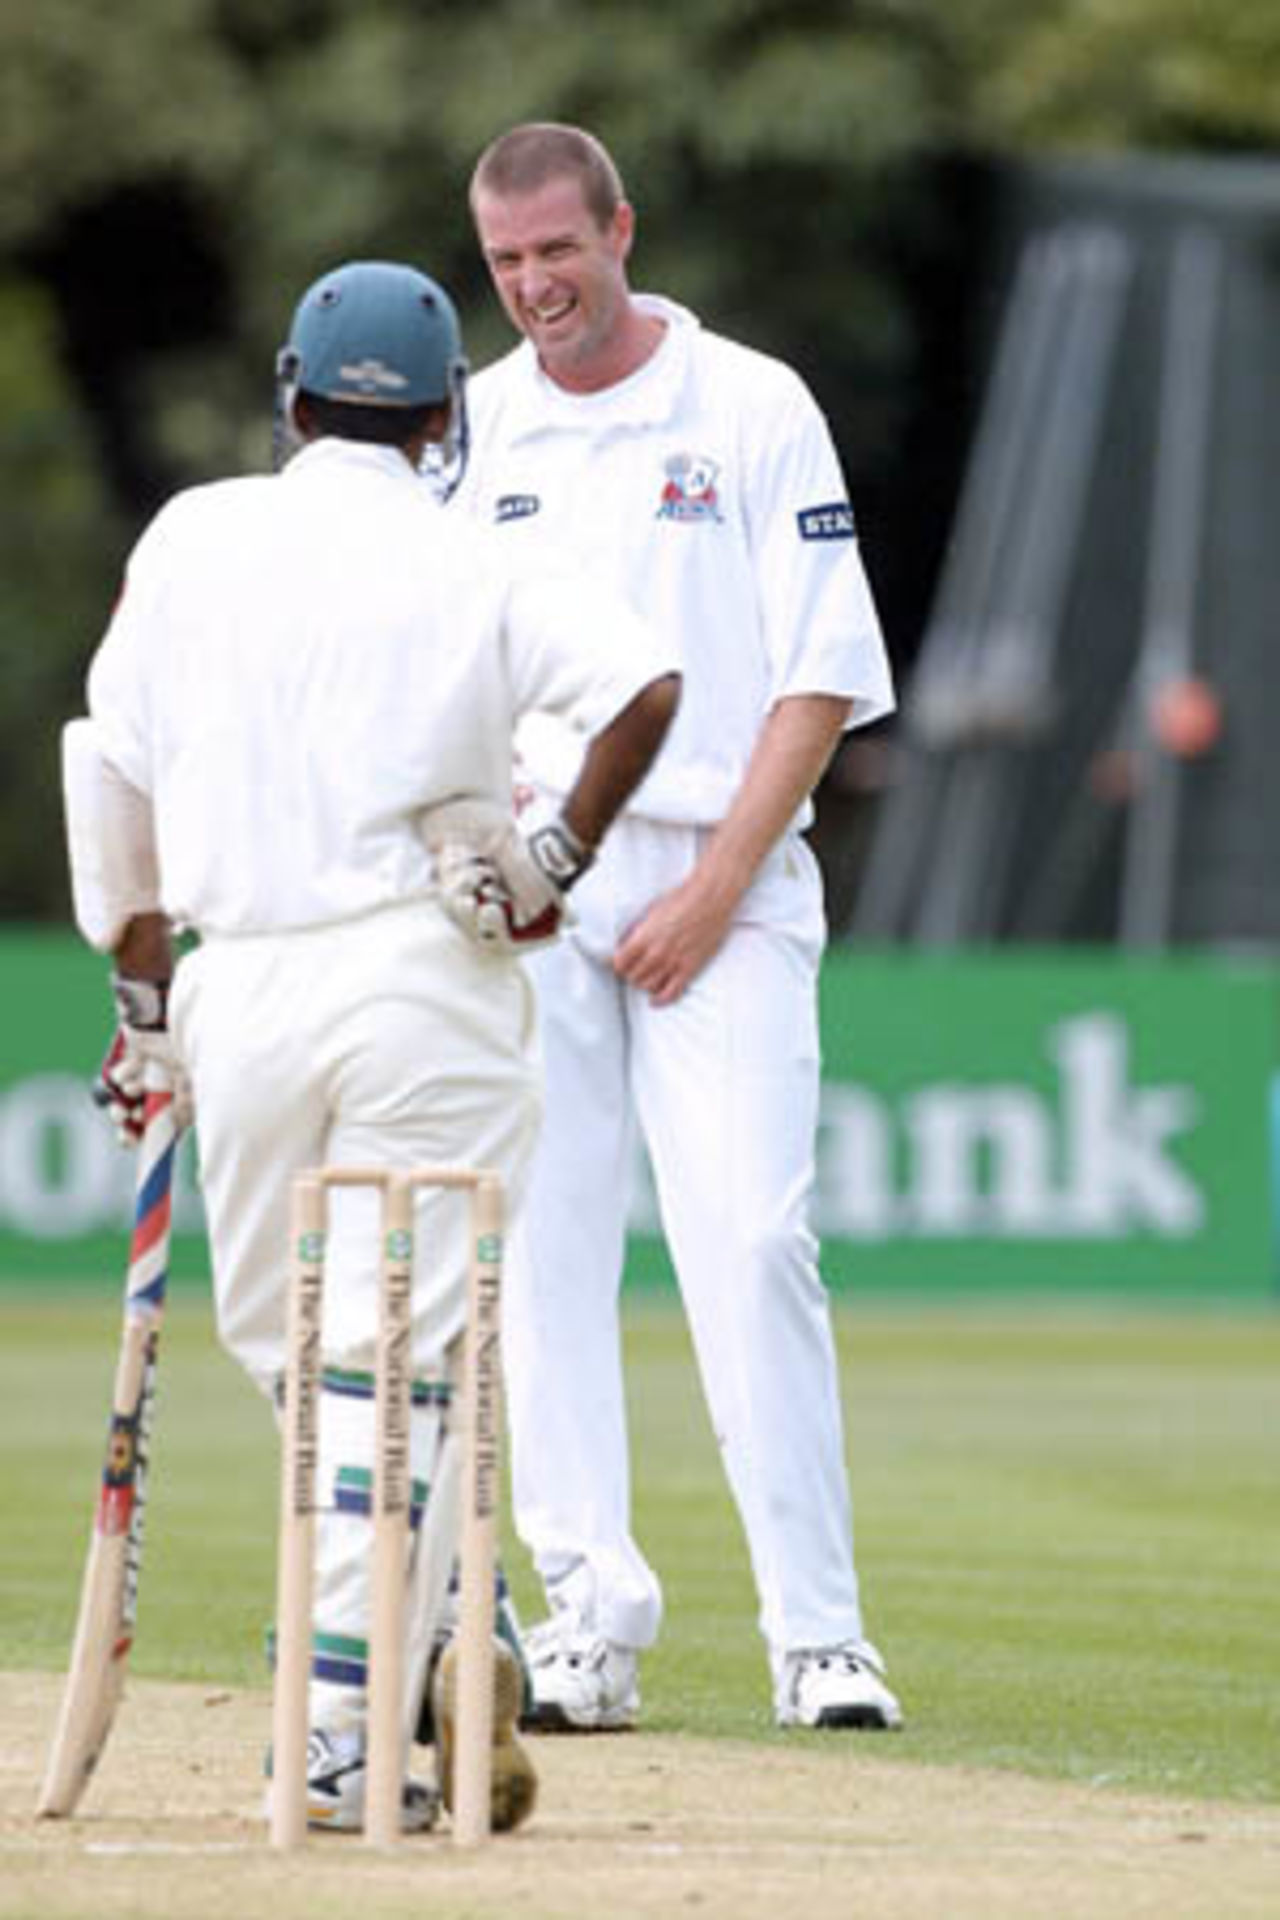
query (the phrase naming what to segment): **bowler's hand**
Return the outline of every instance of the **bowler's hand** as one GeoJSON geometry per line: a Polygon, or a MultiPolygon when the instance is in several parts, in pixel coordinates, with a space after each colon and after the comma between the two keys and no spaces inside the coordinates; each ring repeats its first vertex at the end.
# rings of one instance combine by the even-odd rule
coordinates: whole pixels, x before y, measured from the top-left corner
{"type": "Polygon", "coordinates": [[[655,900],[622,939],[613,956],[614,971],[636,989],[645,992],[656,1007],[676,1002],[718,951],[729,931],[737,901],[708,888],[695,873],[674,889],[655,900]]]}

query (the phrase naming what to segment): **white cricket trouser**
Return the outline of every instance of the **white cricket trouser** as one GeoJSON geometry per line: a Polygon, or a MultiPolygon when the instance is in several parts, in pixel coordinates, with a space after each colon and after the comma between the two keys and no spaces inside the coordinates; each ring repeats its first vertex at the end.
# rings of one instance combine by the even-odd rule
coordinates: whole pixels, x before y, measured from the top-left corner
{"type": "Polygon", "coordinates": [[[613,828],[597,865],[574,892],[574,936],[532,957],[545,1059],[546,1114],[524,1211],[513,1240],[506,1314],[506,1350],[516,1523],[552,1596],[622,1645],[650,1646],[661,1622],[660,1586],[631,1534],[628,1451],[619,1341],[619,1300],[634,1114],[645,1136],[711,1418],[744,1528],[760,1602],[760,1626],[772,1652],[862,1638],[837,1369],[826,1294],[806,1213],[813,1183],[819,1076],[815,978],[825,936],[819,872],[807,844],[792,835],[776,848],[742,903],[726,945],[676,1004],[659,1009],[613,974],[608,957],[649,900],[680,882],[697,858],[700,831],[626,819],[613,828]]]}
{"type": "MultiPolygon", "coordinates": [[[[429,902],[417,902],[339,925],[280,935],[208,940],[179,964],[171,1008],[174,1038],[194,1083],[199,1151],[221,1340],[265,1392],[272,1393],[284,1367],[291,1180],[308,1166],[439,1164],[493,1168],[503,1180],[509,1218],[521,1199],[540,1113],[533,996],[517,962],[480,951],[429,902]]],[[[381,1254],[380,1197],[374,1190],[330,1192],[323,1341],[325,1367],[316,1558],[312,1723],[335,1731],[363,1720],[370,1557],[367,1512],[373,1448],[371,1389],[381,1254]]],[[[447,1349],[464,1328],[470,1235],[466,1193],[425,1188],[417,1194],[413,1321],[414,1392],[428,1395],[412,1420],[413,1472],[428,1500],[440,1437],[440,1408],[429,1397],[444,1379],[447,1349]]]]}
{"type": "MultiPolygon", "coordinates": [[[[516,962],[481,952],[430,902],[415,903],[336,925],[278,935],[208,940],[179,963],[171,1013],[175,1041],[194,1082],[201,1182],[207,1213],[220,1337],[259,1385],[271,1392],[283,1366],[291,1182],[308,1166],[448,1164],[491,1167],[503,1177],[510,1214],[521,1197],[539,1117],[537,1047],[529,985],[516,962]]],[[[373,1366],[380,1259],[379,1196],[370,1189],[331,1192],[324,1335],[325,1361],[348,1369],[373,1366]]],[[[465,1196],[426,1188],[416,1196],[417,1252],[414,1287],[414,1365],[419,1373],[438,1372],[445,1350],[463,1327],[469,1236],[465,1196]]]]}

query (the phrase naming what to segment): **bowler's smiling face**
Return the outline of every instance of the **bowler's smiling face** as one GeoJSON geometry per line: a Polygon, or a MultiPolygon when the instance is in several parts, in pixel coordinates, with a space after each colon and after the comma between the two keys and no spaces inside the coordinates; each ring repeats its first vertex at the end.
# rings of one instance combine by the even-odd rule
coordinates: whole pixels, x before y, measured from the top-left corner
{"type": "Polygon", "coordinates": [[[573,391],[594,391],[619,379],[627,350],[629,298],[625,269],[635,225],[631,208],[623,201],[603,228],[585,203],[578,179],[563,175],[528,193],[499,196],[481,189],[475,197],[474,215],[482,249],[502,303],[515,328],[532,342],[543,370],[559,384],[573,391]]]}

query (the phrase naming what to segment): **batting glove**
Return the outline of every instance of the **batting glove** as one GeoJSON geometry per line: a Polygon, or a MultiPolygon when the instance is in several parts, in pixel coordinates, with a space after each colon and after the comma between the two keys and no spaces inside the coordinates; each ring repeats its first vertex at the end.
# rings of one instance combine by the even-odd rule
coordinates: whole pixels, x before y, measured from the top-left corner
{"type": "Polygon", "coordinates": [[[167,984],[128,979],[117,975],[111,981],[119,1023],[91,1091],[95,1103],[107,1113],[123,1146],[130,1147],[138,1145],[144,1132],[147,1066],[158,1065],[174,1094],[174,1119],[179,1129],[189,1126],[194,1115],[191,1084],[177,1056],[167,1026],[167,984]]]}
{"type": "Polygon", "coordinates": [[[565,895],[595,857],[561,819],[540,827],[526,839],[504,807],[485,800],[457,800],[427,810],[422,821],[423,838],[434,859],[440,903],[451,919],[476,943],[492,951],[527,952],[552,942],[571,920],[565,895]]]}

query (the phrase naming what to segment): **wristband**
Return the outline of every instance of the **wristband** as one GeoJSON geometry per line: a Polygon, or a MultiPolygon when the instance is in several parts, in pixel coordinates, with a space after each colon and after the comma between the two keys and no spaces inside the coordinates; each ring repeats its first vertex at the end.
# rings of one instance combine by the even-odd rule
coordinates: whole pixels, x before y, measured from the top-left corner
{"type": "Polygon", "coordinates": [[[167,1027],[167,1007],[169,983],[130,978],[115,974],[112,978],[112,988],[118,1019],[122,1025],[141,1031],[164,1031],[167,1027]]]}
{"type": "Polygon", "coordinates": [[[529,853],[543,873],[562,894],[566,894],[594,862],[595,852],[576,835],[560,815],[553,821],[535,830],[529,837],[527,843],[529,853]]]}

